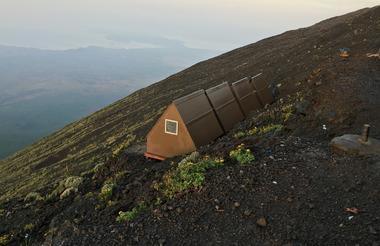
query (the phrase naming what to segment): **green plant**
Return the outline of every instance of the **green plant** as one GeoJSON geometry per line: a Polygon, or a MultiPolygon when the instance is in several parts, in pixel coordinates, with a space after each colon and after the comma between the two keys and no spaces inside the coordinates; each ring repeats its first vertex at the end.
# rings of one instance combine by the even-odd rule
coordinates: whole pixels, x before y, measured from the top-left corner
{"type": "Polygon", "coordinates": [[[9,235],[5,234],[6,235],[1,235],[0,238],[0,245],[7,245],[9,243],[10,239],[9,235]]]}
{"type": "Polygon", "coordinates": [[[244,147],[244,144],[239,144],[236,149],[231,150],[229,154],[231,158],[239,162],[240,165],[247,165],[253,162],[255,159],[254,155],[251,152],[251,150],[244,147]]]}
{"type": "Polygon", "coordinates": [[[284,106],[282,109],[282,118],[284,122],[288,121],[293,114],[294,110],[294,105],[292,104],[291,104],[284,106]]]}
{"type": "Polygon", "coordinates": [[[31,223],[30,224],[26,224],[24,227],[24,230],[29,232],[33,231],[33,230],[35,227],[35,225],[31,223]]]}
{"type": "Polygon", "coordinates": [[[109,180],[106,180],[103,185],[99,194],[100,199],[102,199],[104,201],[108,201],[111,197],[113,193],[113,191],[116,186],[116,185],[113,181],[109,180]]]}
{"type": "Polygon", "coordinates": [[[119,171],[121,172],[117,172],[115,175],[115,179],[117,183],[118,182],[127,176],[128,172],[126,171],[119,171]]]}
{"type": "Polygon", "coordinates": [[[42,196],[39,193],[35,192],[30,192],[24,199],[25,202],[40,201],[44,200],[42,196]]]}
{"type": "Polygon", "coordinates": [[[247,133],[243,131],[239,131],[233,135],[235,137],[233,138],[239,139],[247,136],[247,133]]]}
{"type": "Polygon", "coordinates": [[[156,189],[161,190],[164,195],[170,198],[172,198],[178,193],[191,189],[196,188],[200,188],[203,184],[205,180],[205,173],[207,169],[223,166],[224,164],[224,160],[219,158],[220,159],[212,159],[206,156],[206,157],[196,163],[190,162],[185,162],[180,164],[175,168],[171,170],[163,176],[163,180],[160,184],[156,185],[156,189]]]}
{"type": "Polygon", "coordinates": [[[123,211],[119,211],[119,213],[116,219],[117,222],[122,223],[134,220],[142,211],[146,209],[146,206],[144,202],[142,202],[137,205],[139,206],[134,207],[132,210],[124,212],[123,211]]]}
{"type": "Polygon", "coordinates": [[[125,140],[120,144],[115,147],[112,151],[112,155],[115,157],[117,156],[131,144],[136,138],[136,136],[134,135],[127,135],[126,140],[125,140]]]}
{"type": "Polygon", "coordinates": [[[277,124],[271,124],[264,126],[260,127],[256,127],[252,129],[249,131],[249,135],[263,135],[270,132],[278,132],[282,130],[283,129],[283,125],[277,124]]]}
{"type": "Polygon", "coordinates": [[[55,197],[60,195],[66,191],[67,195],[69,192],[73,193],[77,192],[79,187],[83,182],[84,179],[82,177],[76,176],[71,176],[59,182],[58,186],[56,188],[51,194],[47,196],[47,200],[53,199],[55,197]]]}

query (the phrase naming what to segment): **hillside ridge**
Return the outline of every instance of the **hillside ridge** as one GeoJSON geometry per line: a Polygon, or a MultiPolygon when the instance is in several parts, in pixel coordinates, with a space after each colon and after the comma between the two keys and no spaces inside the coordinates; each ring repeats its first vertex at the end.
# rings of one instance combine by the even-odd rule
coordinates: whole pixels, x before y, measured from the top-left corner
{"type": "MultiPolygon", "coordinates": [[[[366,52],[375,51],[378,46],[378,35],[373,35],[372,40],[366,37],[367,33],[375,33],[378,29],[378,14],[380,6],[361,10],[340,17],[336,17],[319,23],[310,27],[287,32],[232,51],[208,60],[201,62],[163,80],[133,93],[129,96],[83,119],[68,125],[61,130],[43,139],[8,158],[0,162],[0,185],[5,188],[0,192],[0,201],[17,194],[22,196],[34,189],[41,189],[51,184],[51,180],[58,180],[64,173],[77,174],[85,171],[108,158],[114,150],[119,148],[131,138],[135,138],[137,142],[143,142],[145,135],[166,106],[174,99],[198,89],[210,87],[225,81],[233,81],[252,74],[262,72],[267,80],[273,83],[282,84],[282,91],[283,95],[291,93],[295,84],[307,78],[317,67],[323,67],[326,62],[336,59],[336,53],[339,48],[348,46],[352,49],[356,59],[367,59],[362,55],[366,52]],[[366,18],[366,27],[361,23],[366,18]],[[328,56],[321,57],[327,52],[328,56]],[[366,44],[364,48],[361,42],[366,44]],[[350,41],[346,43],[345,38],[350,41]]],[[[378,134],[376,128],[373,133],[378,134]]]]}

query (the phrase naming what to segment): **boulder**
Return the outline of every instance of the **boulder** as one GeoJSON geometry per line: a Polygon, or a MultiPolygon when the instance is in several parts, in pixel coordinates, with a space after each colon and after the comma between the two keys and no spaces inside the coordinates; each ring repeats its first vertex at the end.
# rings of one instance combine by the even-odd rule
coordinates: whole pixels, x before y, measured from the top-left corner
{"type": "Polygon", "coordinates": [[[363,142],[360,135],[346,134],[344,135],[339,137],[335,137],[330,143],[330,145],[333,151],[337,153],[343,153],[357,155],[380,155],[380,140],[379,140],[372,138],[368,138],[368,142],[363,142]]]}

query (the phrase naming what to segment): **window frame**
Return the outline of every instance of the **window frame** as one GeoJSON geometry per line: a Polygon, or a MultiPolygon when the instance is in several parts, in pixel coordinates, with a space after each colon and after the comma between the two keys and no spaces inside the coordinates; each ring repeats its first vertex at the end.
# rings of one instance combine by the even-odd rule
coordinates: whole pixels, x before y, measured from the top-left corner
{"type": "Polygon", "coordinates": [[[178,121],[167,119],[165,119],[165,123],[164,128],[166,129],[164,129],[166,134],[174,135],[177,136],[178,134],[178,127],[179,129],[178,125],[178,121]],[[176,129],[175,133],[167,131],[167,122],[175,123],[176,125],[176,129]]]}

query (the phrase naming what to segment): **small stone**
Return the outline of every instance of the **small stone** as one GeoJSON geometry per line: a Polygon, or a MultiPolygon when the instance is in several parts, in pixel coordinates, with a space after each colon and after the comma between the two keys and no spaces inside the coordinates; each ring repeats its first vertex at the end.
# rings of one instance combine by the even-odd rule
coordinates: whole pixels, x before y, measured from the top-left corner
{"type": "Polygon", "coordinates": [[[177,208],[176,211],[179,215],[180,214],[183,212],[183,209],[181,208],[177,208]]]}
{"type": "Polygon", "coordinates": [[[165,244],[166,240],[164,239],[159,239],[158,242],[160,246],[163,246],[165,244]]]}
{"type": "Polygon", "coordinates": [[[227,179],[228,180],[231,178],[228,174],[227,179]]]}
{"type": "Polygon", "coordinates": [[[244,211],[244,215],[246,216],[250,216],[252,212],[250,212],[252,211],[248,209],[244,211]]]}
{"type": "Polygon", "coordinates": [[[236,208],[240,207],[240,203],[239,202],[235,202],[234,205],[235,209],[236,208]]]}
{"type": "Polygon", "coordinates": [[[322,81],[318,81],[314,84],[317,86],[318,86],[322,85],[322,81]]]}
{"type": "Polygon", "coordinates": [[[261,226],[262,227],[266,227],[267,226],[267,222],[265,218],[263,217],[260,218],[256,221],[257,225],[261,226]]]}
{"type": "Polygon", "coordinates": [[[369,226],[369,232],[372,234],[377,234],[377,231],[371,226],[369,226]]]}
{"type": "Polygon", "coordinates": [[[172,206],[168,206],[167,208],[170,212],[171,211],[174,209],[172,206]]]}

